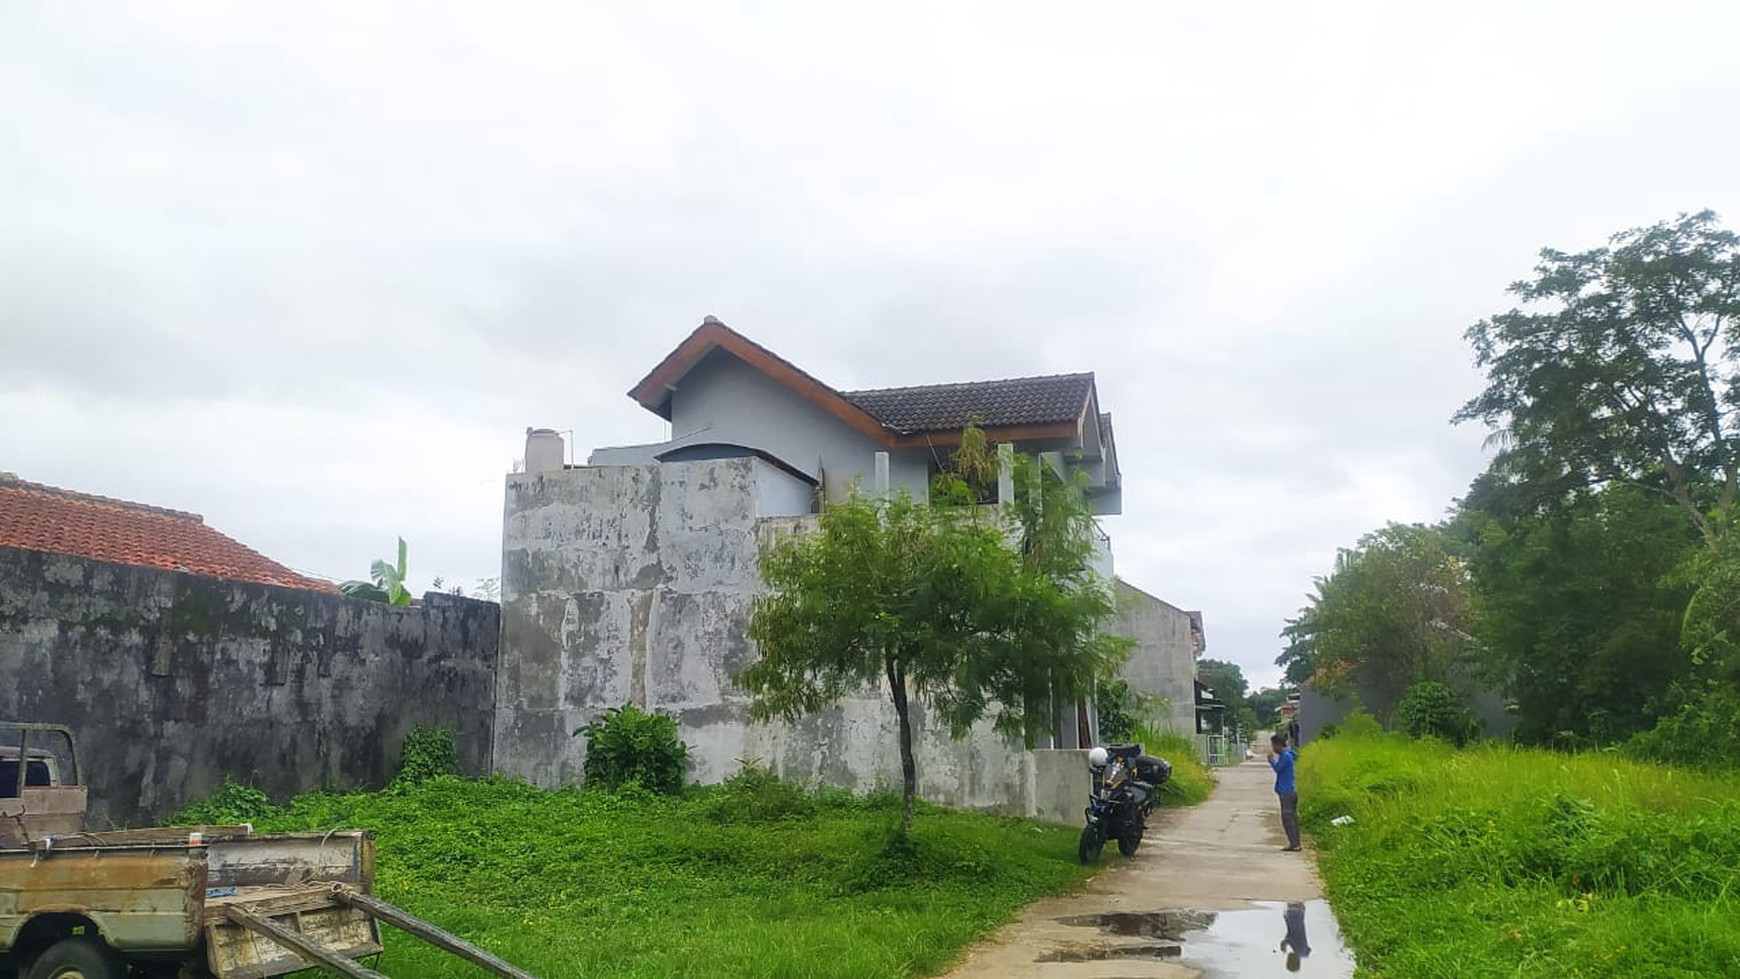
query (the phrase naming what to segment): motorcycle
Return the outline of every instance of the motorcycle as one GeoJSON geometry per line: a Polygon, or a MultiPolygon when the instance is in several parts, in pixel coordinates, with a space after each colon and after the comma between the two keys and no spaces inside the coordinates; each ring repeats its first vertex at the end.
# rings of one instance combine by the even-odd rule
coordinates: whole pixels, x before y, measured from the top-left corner
{"type": "Polygon", "coordinates": [[[1145,834],[1146,820],[1156,806],[1159,787],[1171,776],[1171,765],[1163,759],[1145,755],[1139,743],[1093,747],[1089,753],[1089,768],[1092,778],[1089,803],[1085,811],[1086,822],[1080,840],[1078,855],[1083,865],[1097,862],[1107,839],[1115,839],[1121,854],[1127,858],[1135,856],[1145,834]]]}

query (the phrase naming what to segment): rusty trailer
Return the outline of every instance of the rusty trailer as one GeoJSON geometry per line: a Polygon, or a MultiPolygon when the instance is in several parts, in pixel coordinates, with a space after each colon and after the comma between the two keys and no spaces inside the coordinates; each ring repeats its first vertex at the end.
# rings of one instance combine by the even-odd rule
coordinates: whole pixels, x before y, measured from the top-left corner
{"type": "Polygon", "coordinates": [[[132,973],[162,979],[265,979],[315,967],[340,976],[379,978],[382,974],[360,963],[383,952],[381,921],[507,979],[534,977],[482,949],[374,896],[374,835],[366,830],[257,835],[249,825],[83,832],[86,788],[78,784],[77,746],[71,731],[61,726],[0,722],[0,732],[17,731],[16,748],[0,741],[0,979],[123,979],[132,973]]]}

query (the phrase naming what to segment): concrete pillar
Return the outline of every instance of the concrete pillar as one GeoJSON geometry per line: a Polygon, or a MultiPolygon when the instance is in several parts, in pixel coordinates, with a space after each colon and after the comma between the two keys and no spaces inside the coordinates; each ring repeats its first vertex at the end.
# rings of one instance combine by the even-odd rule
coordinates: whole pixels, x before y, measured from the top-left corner
{"type": "Polygon", "coordinates": [[[888,494],[890,487],[890,466],[889,453],[885,451],[879,451],[874,454],[874,487],[876,495],[880,497],[888,494]]]}
{"type": "Polygon", "coordinates": [[[1012,443],[1000,443],[997,447],[998,473],[998,501],[1005,504],[1013,502],[1015,497],[1013,476],[1014,470],[1014,447],[1012,443]]]}

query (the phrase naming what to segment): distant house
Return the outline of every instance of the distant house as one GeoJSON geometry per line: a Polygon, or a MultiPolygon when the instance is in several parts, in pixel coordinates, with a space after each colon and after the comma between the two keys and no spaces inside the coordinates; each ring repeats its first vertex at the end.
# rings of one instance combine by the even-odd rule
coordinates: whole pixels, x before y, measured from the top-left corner
{"type": "Polygon", "coordinates": [[[962,383],[849,391],[836,390],[710,316],[629,392],[632,399],[670,423],[671,438],[656,444],[601,448],[591,454],[588,465],[605,466],[755,457],[769,464],[761,516],[805,514],[818,486],[828,500],[844,497],[855,480],[870,488],[880,479],[923,500],[930,482],[970,421],[983,429],[990,444],[1010,443],[1019,451],[1046,458],[1057,468],[1087,472],[1095,514],[1121,513],[1121,486],[1111,415],[1101,411],[1093,373],[1080,373],[962,383]],[[878,453],[886,453],[885,471],[878,468],[878,453]]]}
{"type": "Polygon", "coordinates": [[[295,572],[208,526],[198,514],[108,498],[26,481],[10,473],[0,473],[0,547],[46,552],[126,565],[149,567],[233,580],[327,592],[336,591],[332,583],[295,572]]]}
{"type": "MultiPolygon", "coordinates": [[[[708,783],[732,775],[743,759],[760,759],[784,776],[864,788],[898,779],[889,751],[894,715],[879,687],[853,692],[838,704],[793,725],[755,723],[733,678],[755,655],[747,636],[763,547],[780,535],[816,527],[817,500],[843,498],[856,484],[869,491],[904,490],[923,500],[970,422],[983,429],[989,444],[1031,454],[1065,475],[1083,474],[1096,515],[1121,513],[1121,478],[1111,416],[1102,409],[1093,373],[1079,373],[868,390],[837,390],[710,316],[628,392],[636,402],[671,424],[666,441],[597,448],[583,466],[568,465],[562,437],[551,429],[528,429],[524,471],[507,476],[502,570],[502,654],[494,757],[497,770],[551,785],[573,782],[582,770],[585,745],[570,734],[602,710],[628,701],[675,716],[690,752],[691,777],[708,783]]],[[[1049,763],[983,723],[958,742],[920,704],[914,716],[922,795],[948,804],[1048,813],[1040,768],[1049,763]]],[[[1184,733],[1191,723],[1190,683],[1201,634],[1198,618],[1118,581],[1119,618],[1112,628],[1137,640],[1130,685],[1168,698],[1184,733]]],[[[1096,736],[1092,703],[1085,699],[1055,704],[1055,726],[1041,747],[1077,748],[1096,736]]],[[[1111,538],[1102,531],[1096,538],[1096,571],[1113,580],[1111,538]]],[[[1073,794],[1054,813],[1076,819],[1080,802],[1073,794]]]]}

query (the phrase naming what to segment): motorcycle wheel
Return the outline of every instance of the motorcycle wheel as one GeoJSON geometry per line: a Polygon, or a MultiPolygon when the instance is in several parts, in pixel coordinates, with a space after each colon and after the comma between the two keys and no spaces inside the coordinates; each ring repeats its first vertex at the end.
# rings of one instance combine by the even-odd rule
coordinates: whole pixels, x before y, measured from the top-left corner
{"type": "Polygon", "coordinates": [[[1138,825],[1126,831],[1118,840],[1118,847],[1120,854],[1126,858],[1133,858],[1141,843],[1144,833],[1144,828],[1138,825]]]}
{"type": "Polygon", "coordinates": [[[1104,845],[1104,837],[1096,827],[1090,825],[1083,828],[1078,849],[1078,855],[1081,863],[1085,865],[1097,863],[1104,845]]]}

